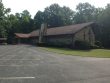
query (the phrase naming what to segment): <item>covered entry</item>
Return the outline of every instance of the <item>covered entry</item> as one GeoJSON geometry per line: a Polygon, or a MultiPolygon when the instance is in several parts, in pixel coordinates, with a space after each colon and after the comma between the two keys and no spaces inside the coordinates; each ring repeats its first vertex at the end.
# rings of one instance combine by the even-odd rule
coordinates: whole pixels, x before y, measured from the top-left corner
{"type": "Polygon", "coordinates": [[[29,43],[30,39],[29,36],[30,38],[30,34],[25,34],[19,33],[15,33],[16,42],[19,44],[22,43],[29,43]]]}

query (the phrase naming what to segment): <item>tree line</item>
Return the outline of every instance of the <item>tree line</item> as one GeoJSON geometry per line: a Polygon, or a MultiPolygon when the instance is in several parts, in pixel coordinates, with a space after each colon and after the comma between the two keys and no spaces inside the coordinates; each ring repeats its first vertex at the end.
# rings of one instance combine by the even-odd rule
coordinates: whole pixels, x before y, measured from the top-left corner
{"type": "Polygon", "coordinates": [[[96,37],[96,44],[100,46],[107,47],[105,48],[110,48],[110,4],[108,4],[103,8],[97,8],[94,6],[88,3],[80,3],[76,6],[76,10],[74,11],[68,7],[65,6],[61,7],[61,6],[57,4],[53,4],[47,7],[46,7],[44,11],[38,11],[34,17],[35,18],[32,18],[29,12],[30,11],[24,10],[22,13],[10,14],[11,10],[10,8],[5,8],[3,4],[3,3],[0,2],[0,37],[7,37],[8,39],[8,43],[12,43],[14,39],[14,33],[28,33],[34,30],[39,29],[42,23],[47,23],[49,28],[54,27],[56,27],[68,25],[81,23],[88,22],[96,22],[98,26],[94,29],[94,30],[96,37]]]}

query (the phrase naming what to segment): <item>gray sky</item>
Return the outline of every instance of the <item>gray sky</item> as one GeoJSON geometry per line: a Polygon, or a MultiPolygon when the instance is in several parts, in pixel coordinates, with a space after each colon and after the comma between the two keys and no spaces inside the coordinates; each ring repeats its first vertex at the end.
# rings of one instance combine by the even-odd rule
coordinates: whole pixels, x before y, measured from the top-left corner
{"type": "Polygon", "coordinates": [[[36,13],[39,9],[40,10],[43,11],[45,7],[46,7],[54,3],[58,3],[60,6],[64,6],[64,5],[69,7],[73,10],[75,10],[77,4],[81,2],[84,2],[82,3],[87,2],[88,2],[96,7],[102,7],[106,6],[107,3],[110,3],[110,0],[2,0],[6,8],[11,8],[11,13],[13,13],[13,14],[17,12],[19,12],[19,13],[26,9],[29,11],[32,16],[33,17],[36,13]]]}

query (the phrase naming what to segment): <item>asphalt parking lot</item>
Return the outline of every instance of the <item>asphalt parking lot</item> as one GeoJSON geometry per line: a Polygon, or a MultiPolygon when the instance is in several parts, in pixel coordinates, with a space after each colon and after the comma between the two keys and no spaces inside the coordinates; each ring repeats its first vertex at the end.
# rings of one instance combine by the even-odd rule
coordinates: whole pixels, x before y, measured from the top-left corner
{"type": "Polygon", "coordinates": [[[0,48],[0,83],[110,83],[110,59],[108,58],[99,58],[81,57],[76,56],[62,55],[53,53],[42,50],[41,48],[29,45],[1,45],[0,48]]]}

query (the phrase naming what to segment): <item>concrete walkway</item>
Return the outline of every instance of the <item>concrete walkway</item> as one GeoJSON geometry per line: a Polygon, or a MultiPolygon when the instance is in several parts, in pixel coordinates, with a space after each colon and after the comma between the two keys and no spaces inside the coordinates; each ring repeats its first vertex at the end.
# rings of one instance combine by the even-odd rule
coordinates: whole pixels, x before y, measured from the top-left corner
{"type": "Polygon", "coordinates": [[[42,50],[38,47],[36,47],[28,45],[3,45],[5,46],[0,46],[0,83],[110,83],[110,59],[100,58],[81,57],[65,55],[63,55],[52,53],[42,50]]]}

